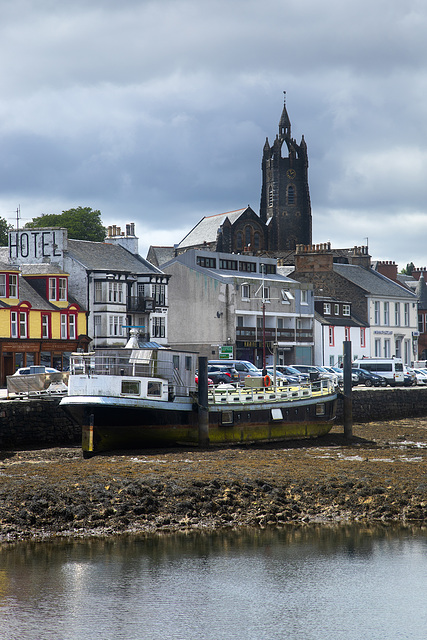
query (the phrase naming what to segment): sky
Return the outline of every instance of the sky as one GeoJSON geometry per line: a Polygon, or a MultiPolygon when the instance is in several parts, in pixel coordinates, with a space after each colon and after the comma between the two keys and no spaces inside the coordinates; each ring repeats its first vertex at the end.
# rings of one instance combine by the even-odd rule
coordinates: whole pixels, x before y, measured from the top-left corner
{"type": "Polygon", "coordinates": [[[18,209],[21,225],[40,215],[82,206],[100,210],[104,225],[134,223],[144,257],[150,245],[171,245],[179,242],[202,217],[250,206],[259,214],[262,150],[267,136],[271,144],[276,135],[284,98],[297,143],[303,134],[308,148],[314,243],[329,242],[336,248],[367,245],[374,259],[395,261],[401,268],[411,261],[418,267],[427,266],[427,3],[423,0],[196,0],[66,0],[0,0],[0,216],[15,226],[18,209]]]}

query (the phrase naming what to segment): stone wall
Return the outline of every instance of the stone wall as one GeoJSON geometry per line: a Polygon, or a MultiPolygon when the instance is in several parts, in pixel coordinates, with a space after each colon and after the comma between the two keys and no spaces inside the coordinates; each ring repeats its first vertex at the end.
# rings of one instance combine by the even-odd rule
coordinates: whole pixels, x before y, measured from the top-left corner
{"type": "MultiPolygon", "coordinates": [[[[47,397],[38,399],[24,400],[8,400],[0,401],[0,450],[31,447],[50,447],[79,445],[81,441],[81,429],[71,421],[59,406],[60,398],[47,397]]],[[[388,388],[382,389],[356,389],[352,391],[353,407],[353,422],[385,421],[395,419],[427,416],[427,388],[388,388]]],[[[337,424],[343,424],[342,399],[339,397],[337,411],[337,424]]]]}
{"type": "Polygon", "coordinates": [[[81,429],[70,420],[59,406],[60,397],[46,397],[36,399],[6,400],[0,401],[0,449],[9,449],[31,447],[49,447],[78,445],[81,441],[81,429]]]}

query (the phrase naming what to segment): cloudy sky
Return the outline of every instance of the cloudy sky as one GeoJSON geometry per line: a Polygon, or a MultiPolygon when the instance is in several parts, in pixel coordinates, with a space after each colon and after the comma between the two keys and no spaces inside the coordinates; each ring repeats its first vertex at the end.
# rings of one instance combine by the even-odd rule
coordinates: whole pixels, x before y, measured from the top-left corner
{"type": "Polygon", "coordinates": [[[275,138],[286,89],[293,138],[307,140],[314,243],[330,241],[335,248],[367,244],[374,259],[395,260],[401,267],[411,260],[418,266],[427,266],[427,11],[425,0],[211,0],[0,0],[0,216],[12,222],[19,206],[23,223],[43,213],[56,213],[79,205],[101,210],[104,224],[135,222],[143,256],[150,246],[178,243],[203,216],[250,206],[259,213],[262,150],[266,137],[275,138]]]}

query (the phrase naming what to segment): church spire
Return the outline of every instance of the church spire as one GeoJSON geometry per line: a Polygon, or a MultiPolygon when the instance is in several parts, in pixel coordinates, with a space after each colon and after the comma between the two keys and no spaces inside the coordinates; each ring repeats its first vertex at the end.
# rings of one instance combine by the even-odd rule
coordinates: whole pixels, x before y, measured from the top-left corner
{"type": "Polygon", "coordinates": [[[291,138],[291,125],[289,117],[286,108],[286,91],[284,91],[284,105],[279,124],[279,136],[282,141],[286,138],[291,138]]]}

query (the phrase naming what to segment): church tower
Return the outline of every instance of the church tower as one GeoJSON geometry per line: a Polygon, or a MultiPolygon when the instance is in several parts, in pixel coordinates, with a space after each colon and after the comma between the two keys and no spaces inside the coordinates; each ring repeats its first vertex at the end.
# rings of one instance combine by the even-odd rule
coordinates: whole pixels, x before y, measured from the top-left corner
{"type": "Polygon", "coordinates": [[[262,185],[260,209],[260,218],[268,226],[268,248],[270,252],[276,252],[294,250],[297,244],[308,245],[312,243],[312,224],[311,207],[308,180],[308,161],[307,148],[303,135],[299,146],[291,136],[291,124],[286,108],[286,91],[284,105],[279,124],[279,132],[271,147],[267,138],[263,149],[262,168],[262,185]]]}

